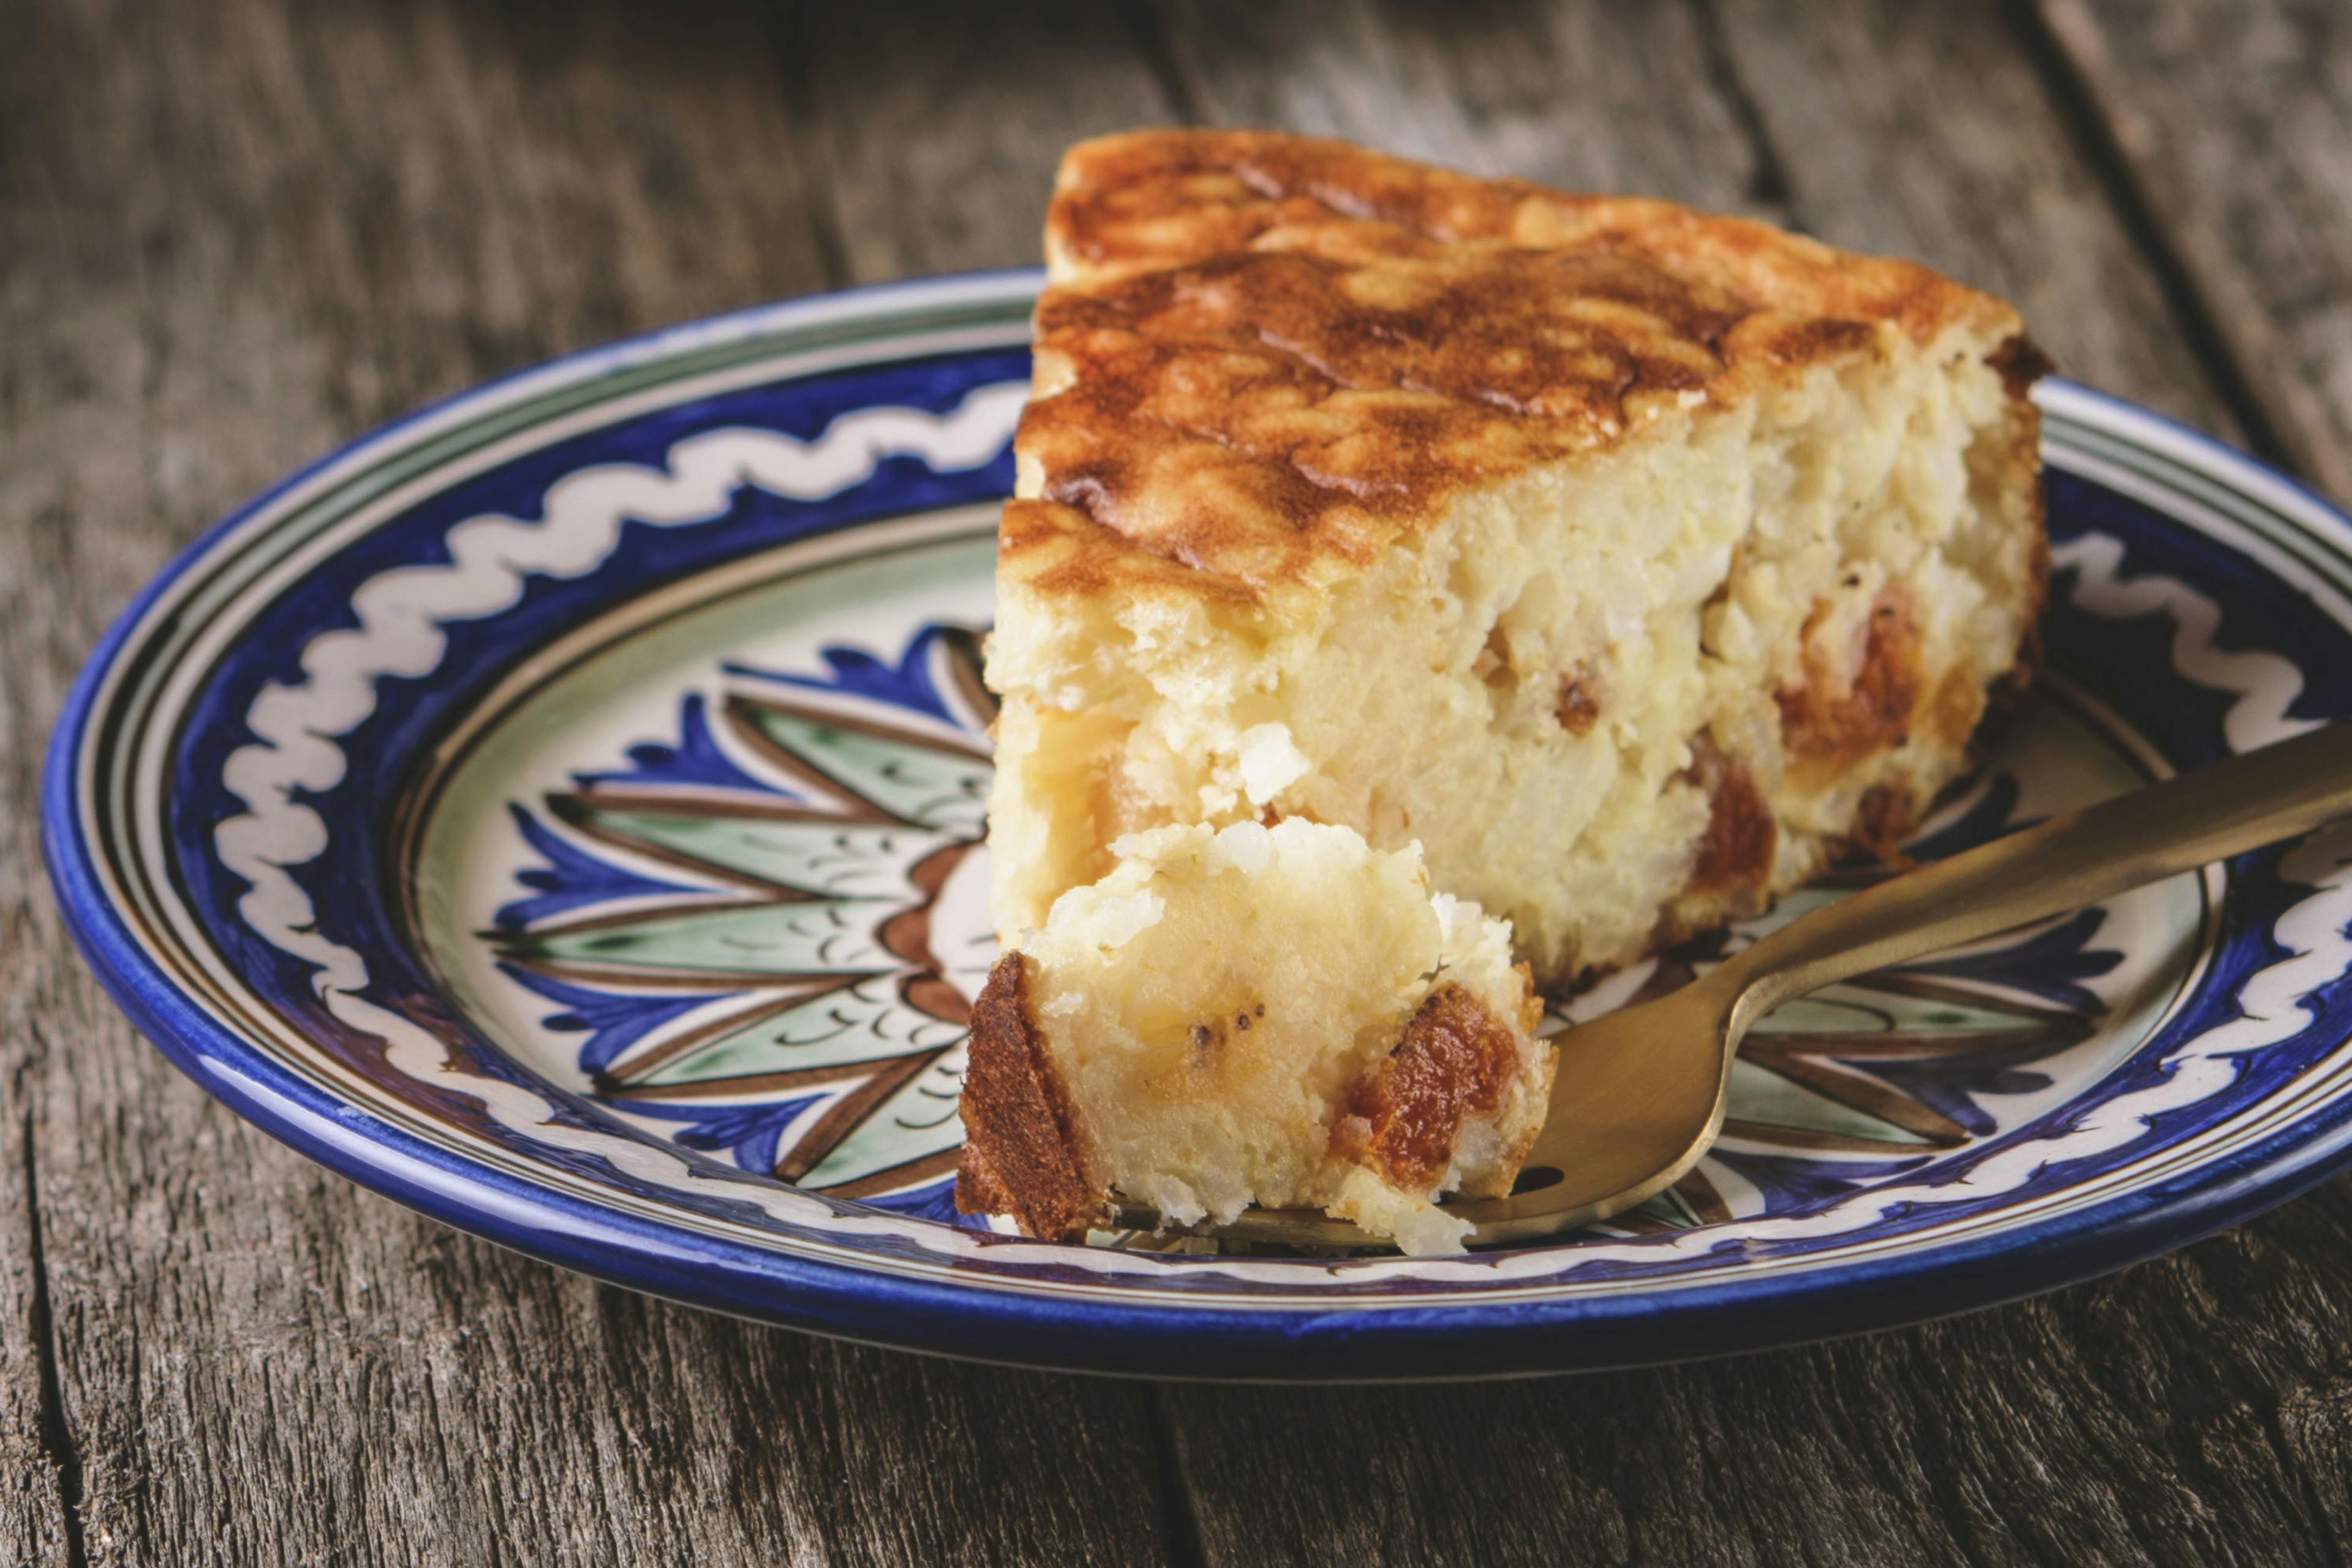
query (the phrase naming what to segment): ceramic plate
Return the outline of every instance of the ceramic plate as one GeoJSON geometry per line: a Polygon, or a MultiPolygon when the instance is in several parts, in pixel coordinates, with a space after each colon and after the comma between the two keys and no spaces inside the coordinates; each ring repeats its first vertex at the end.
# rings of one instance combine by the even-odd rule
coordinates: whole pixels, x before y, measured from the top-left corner
{"type": "MultiPolygon", "coordinates": [[[[174,1061],[240,1113],[331,1167],[444,1220],[559,1263],[661,1295],[830,1333],[988,1358],[1174,1375],[1428,1377],[1611,1364],[1719,1352],[1916,1319],[2085,1277],[2229,1224],[2310,1184],[2342,1161],[2352,1115],[2352,837],[2306,840],[1801,1001],[1766,1021],[1737,1069],[1726,1137],[1693,1176],[1623,1222],[1551,1244],[1446,1259],[1288,1258],[1174,1251],[1135,1235],[1044,1245],[959,1221],[950,1202],[966,1013],[993,952],[984,917],[988,701],[974,658],[991,613],[992,531],[1025,384],[1032,274],[953,279],[796,301],[583,354],[428,409],[294,478],[208,532],[128,610],[85,671],[53,743],[44,803],[51,867],[74,930],[111,992],[174,1061]]],[[[2352,658],[2352,524],[2310,495],[2193,433],[2078,386],[2044,386],[2054,572],[2045,678],[1973,782],[1913,847],[1927,857],[2343,713],[2352,658]]],[[[1769,921],[1619,978],[1578,1014],[1675,984],[1769,921]]],[[[1839,894],[1833,883],[1788,900],[1778,920],[1839,894]]]]}

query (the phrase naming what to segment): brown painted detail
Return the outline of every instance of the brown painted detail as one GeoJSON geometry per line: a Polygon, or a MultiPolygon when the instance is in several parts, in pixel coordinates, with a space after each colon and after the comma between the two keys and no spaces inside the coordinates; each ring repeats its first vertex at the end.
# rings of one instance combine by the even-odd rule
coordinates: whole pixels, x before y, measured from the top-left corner
{"type": "Polygon", "coordinates": [[[1360,1081],[1333,1138],[1333,1152],[1380,1170],[1401,1191],[1427,1191],[1449,1164],[1462,1121],[1474,1112],[1490,1113],[1499,1106],[1504,1090],[1519,1070],[1519,1043],[1509,1028],[1470,992],[1450,983],[1434,990],[1408,1023],[1397,1047],[1360,1081]]]}
{"type": "Polygon", "coordinates": [[[912,867],[908,873],[909,881],[923,895],[926,901],[936,900],[955,868],[976,846],[970,840],[947,845],[925,857],[912,867]]]}
{"type": "Polygon", "coordinates": [[[1743,1047],[1743,1058],[1770,1073],[1804,1087],[1833,1103],[1855,1109],[1911,1133],[1937,1148],[1956,1147],[1969,1140],[1967,1130],[1929,1105],[1840,1063],[1834,1057],[1838,1042],[1811,1034],[1788,1037],[1754,1036],[1743,1047]]]}
{"type": "Polygon", "coordinates": [[[984,664],[983,634],[964,626],[948,626],[941,628],[941,642],[946,651],[949,677],[960,697],[984,728],[992,726],[1000,708],[998,697],[986,687],[982,674],[984,664]]]}
{"type": "Polygon", "coordinates": [[[1777,692],[1784,743],[1794,760],[1846,763],[1905,742],[1924,681],[1922,649],[1917,628],[1905,595],[1891,591],[1881,597],[1869,615],[1859,667],[1850,678],[1814,645],[1814,631],[1830,606],[1818,605],[1805,626],[1806,672],[1803,684],[1777,692]]]}
{"type": "MultiPolygon", "coordinates": [[[[1750,1035],[1742,1048],[1743,1059],[1826,1099],[1906,1131],[1931,1148],[1955,1148],[1968,1142],[1968,1131],[1932,1107],[1853,1066],[1864,1062],[1931,1061],[1964,1050],[1971,1054],[1995,1053],[2026,1047],[2058,1047],[2089,1037],[2095,1026],[2091,1017],[2064,1009],[2042,1007],[2004,999],[2003,1008],[2020,1015],[2020,1022],[2008,1029],[1969,1030],[1961,1040],[1893,1027],[1892,1015],[1882,1015],[1889,1026],[1879,1030],[1759,1033],[1750,1035]]],[[[1920,1142],[1728,1121],[1724,1132],[1752,1142],[1877,1153],[1917,1152],[1920,1142]]],[[[1868,989],[1963,1006],[1983,1000],[1968,987],[1922,976],[1879,973],[1866,983],[1868,989]]]]}
{"type": "Polygon", "coordinates": [[[960,990],[940,977],[929,942],[932,906],[951,871],[974,847],[968,842],[948,845],[919,861],[909,872],[909,880],[923,896],[923,903],[891,916],[881,927],[877,937],[884,949],[906,963],[921,966],[921,973],[909,977],[900,989],[903,999],[929,1015],[957,1025],[969,1023],[970,1005],[960,990]]]}
{"type": "Polygon", "coordinates": [[[881,1056],[851,1062],[664,1085],[598,1084],[598,1096],[614,1100],[647,1100],[665,1101],[730,1097],[857,1082],[901,1059],[896,1057],[881,1056]]]}
{"type": "MultiPolygon", "coordinates": [[[[1842,1034],[1829,1043],[1840,1058],[1858,1060],[1892,1059],[1939,1054],[1945,1048],[1930,1038],[1890,1032],[1884,1034],[1842,1034]]],[[[2036,1038],[2062,1037],[2069,1043],[2090,1037],[2096,1028],[2086,1016],[2067,1008],[2035,1005],[2004,996],[2002,1009],[2029,1021],[2019,1028],[2030,1028],[2036,1038]]],[[[1876,991],[1964,1006],[1981,998],[1968,987],[1915,974],[1882,972],[1870,977],[1869,986],[1876,991]]],[[[1998,1049],[2024,1042],[2024,1037],[1989,1031],[1971,1037],[1990,1043],[1982,1048],[1998,1049]]]]}
{"type": "Polygon", "coordinates": [[[1671,1234],[1685,1227],[1635,1209],[1613,1217],[1608,1223],[1612,1229],[1634,1236],[1652,1236],[1671,1234]]]}
{"type": "Polygon", "coordinates": [[[929,907],[923,905],[902,910],[887,920],[877,932],[878,942],[886,951],[903,961],[917,963],[927,963],[929,955],[929,907]]]}
{"type": "MultiPolygon", "coordinates": [[[[751,816],[759,820],[838,823],[844,820],[838,814],[800,809],[741,809],[730,801],[723,813],[710,811],[690,798],[597,794],[589,795],[549,794],[543,801],[550,814],[577,833],[599,843],[753,890],[779,902],[812,901],[820,896],[736,868],[708,860],[637,836],[614,830],[603,819],[614,815],[652,816],[672,818],[704,818],[718,815],[751,816]]],[[[634,913],[604,918],[623,924],[638,918],[634,913]]]]}
{"type": "Polygon", "coordinates": [[[901,986],[902,998],[910,1005],[934,1017],[953,1025],[969,1026],[972,1005],[954,984],[935,973],[925,973],[908,977],[901,986]]]}
{"type": "Polygon", "coordinates": [[[730,731],[769,763],[824,796],[840,801],[842,809],[816,814],[824,820],[866,825],[899,825],[906,820],[881,804],[868,799],[847,783],[772,738],[759,722],[758,715],[764,712],[967,762],[987,760],[990,752],[978,742],[885,723],[818,707],[752,698],[737,692],[727,697],[722,712],[730,731]]]}
{"type": "Polygon", "coordinates": [[[973,1008],[968,1062],[959,1110],[966,1131],[966,1158],[960,1169],[956,1203],[962,1213],[1010,1214],[1029,1236],[1048,1239],[1079,1237],[1102,1215],[1108,1189],[1087,1177],[1066,1091],[1045,1050],[1030,1008],[1026,956],[1015,951],[999,959],[973,1008]]]}
{"type": "Polygon", "coordinates": [[[961,1150],[942,1150],[854,1180],[818,1189],[831,1196],[846,1199],[856,1199],[913,1186],[961,1169],[961,1150]]]}
{"type": "Polygon", "coordinates": [[[1717,748],[1704,733],[1692,741],[1694,759],[1687,776],[1707,791],[1710,816],[1699,845],[1685,893],[1712,898],[1761,889],[1769,884],[1777,849],[1778,822],[1747,767],[1717,748]]]}
{"type": "Polygon", "coordinates": [[[778,1162],[775,1173],[782,1180],[797,1183],[816,1165],[885,1099],[933,1065],[945,1052],[945,1048],[901,1057],[877,1070],[869,1079],[841,1096],[778,1162]]]}
{"type": "Polygon", "coordinates": [[[1700,1225],[1727,1224],[1734,1216],[1727,1202],[1703,1170],[1694,1169],[1677,1182],[1673,1190],[1683,1201],[1700,1225]]]}
{"type": "MultiPolygon", "coordinates": [[[[714,1039],[754,1027],[807,1003],[855,984],[860,976],[840,976],[830,983],[798,988],[678,1034],[608,1071],[599,1070],[593,1079],[598,1093],[625,1093],[664,1064],[714,1039]]],[[[843,1066],[843,1074],[855,1070],[856,1063],[843,1066]]],[[[735,1080],[722,1079],[719,1082],[731,1089],[735,1080]]]]}
{"type": "Polygon", "coordinates": [[[1599,717],[1600,706],[1596,679],[1583,667],[1580,666],[1562,677],[1554,708],[1554,716],[1562,728],[1573,735],[1580,737],[1590,732],[1599,717]]]}
{"type": "Polygon", "coordinates": [[[1798,1151],[1849,1153],[1899,1158],[1915,1157],[1954,1144],[1937,1143],[1930,1147],[1902,1140],[1878,1138],[1811,1129],[1790,1128],[1728,1118],[1720,1131],[1724,1138],[1798,1151]]]}
{"type": "MultiPolygon", "coordinates": [[[[729,970],[658,971],[551,960],[520,950],[501,952],[501,961],[529,971],[563,980],[626,986],[640,990],[696,991],[743,990],[785,986],[827,987],[843,977],[837,972],[782,973],[754,969],[729,970]]],[[[870,977],[857,973],[849,978],[853,981],[870,977]]]]}

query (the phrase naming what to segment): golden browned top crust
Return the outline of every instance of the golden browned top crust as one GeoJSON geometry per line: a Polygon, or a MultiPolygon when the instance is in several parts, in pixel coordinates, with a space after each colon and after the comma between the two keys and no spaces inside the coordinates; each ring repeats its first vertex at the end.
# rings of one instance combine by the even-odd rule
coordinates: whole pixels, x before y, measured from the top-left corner
{"type": "Polygon", "coordinates": [[[1039,1039],[1029,1005],[1026,957],[1015,950],[1001,956],[975,1004],[959,1109],[966,1134],[956,1194],[960,1212],[1011,1215],[1029,1236],[1051,1239],[1078,1238],[1102,1216],[1108,1191],[1088,1174],[1066,1093],[1039,1039]]]}
{"type": "Polygon", "coordinates": [[[1480,180],[1333,142],[1265,132],[1163,131],[1086,142],[1065,156],[1047,222],[1049,286],[1038,307],[1036,392],[1018,435],[1024,496],[1007,509],[1001,542],[1006,575],[1042,590],[1083,593],[1155,583],[1246,603],[1275,583],[1323,584],[1363,565],[1457,492],[1541,462],[1608,447],[1658,416],[1696,407],[1822,361],[1869,353],[1896,333],[1924,344],[1957,327],[1995,342],[2021,330],[2010,308],[1918,265],[1851,255],[1757,223],[1706,216],[1663,201],[1569,195],[1518,182],[1480,180]]]}

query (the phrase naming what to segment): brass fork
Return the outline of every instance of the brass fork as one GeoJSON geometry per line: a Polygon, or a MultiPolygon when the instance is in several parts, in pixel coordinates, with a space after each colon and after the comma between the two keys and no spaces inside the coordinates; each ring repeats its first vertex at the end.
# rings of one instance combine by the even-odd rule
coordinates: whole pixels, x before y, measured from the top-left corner
{"type": "MultiPolygon", "coordinates": [[[[1446,1212],[1473,1222],[1472,1245],[1528,1241],[1618,1215],[1664,1190],[1698,1162],[1721,1131],[1731,1062],[1750,1025],[1780,1005],[1834,983],[2068,911],[2352,815],[2352,724],[2333,725],[2050,820],[1891,879],[1790,922],[1672,994],[1574,1026],[1559,1038],[1558,1072],[1546,1121],[1512,1196],[1444,1205],[1446,1212]]],[[[1380,1247],[1387,1244],[1318,1211],[1250,1209],[1231,1224],[1196,1231],[1223,1239],[1322,1247],[1380,1247]]],[[[1147,1229],[1155,1218],[1136,1213],[1128,1221],[1147,1229]]]]}

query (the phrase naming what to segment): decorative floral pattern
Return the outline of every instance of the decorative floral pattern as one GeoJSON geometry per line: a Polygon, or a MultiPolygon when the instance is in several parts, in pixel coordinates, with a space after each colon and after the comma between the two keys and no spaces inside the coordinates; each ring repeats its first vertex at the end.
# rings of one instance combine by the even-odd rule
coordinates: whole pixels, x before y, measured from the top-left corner
{"type": "Polygon", "coordinates": [[[530,893],[501,909],[490,933],[505,974],[561,1007],[545,1026],[584,1035],[578,1060],[607,1108],[748,1171],[844,1197],[943,1218],[961,1131],[955,1111],[975,975],[991,956],[965,940],[943,953],[935,917],[943,889],[971,883],[982,833],[991,700],[981,683],[972,632],[927,624],[891,660],[849,647],[826,647],[823,676],[727,664],[730,692],[715,722],[698,691],[678,700],[677,739],[631,746],[626,768],[575,772],[574,791],[510,806],[517,829],[545,865],[519,874],[530,893]]]}

